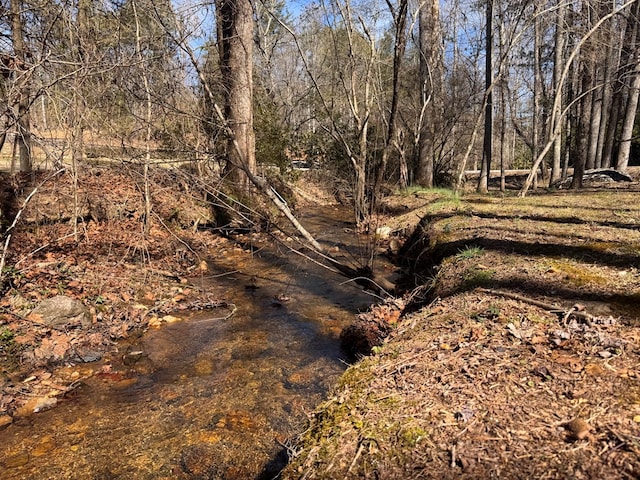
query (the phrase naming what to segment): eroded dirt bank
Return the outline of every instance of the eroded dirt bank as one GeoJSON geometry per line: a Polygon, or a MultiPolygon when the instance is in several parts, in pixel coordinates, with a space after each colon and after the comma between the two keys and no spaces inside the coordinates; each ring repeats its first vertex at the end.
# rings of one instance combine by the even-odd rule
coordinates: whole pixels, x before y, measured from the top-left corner
{"type": "Polygon", "coordinates": [[[350,367],[330,396],[311,417],[309,427],[291,453],[295,457],[282,478],[594,478],[639,478],[640,468],[640,209],[637,190],[594,190],[577,193],[559,192],[520,199],[471,196],[458,197],[442,191],[395,199],[389,210],[399,213],[387,222],[395,230],[417,230],[403,251],[421,286],[413,291],[414,309],[408,309],[383,345],[373,349],[375,354],[350,367]]]}

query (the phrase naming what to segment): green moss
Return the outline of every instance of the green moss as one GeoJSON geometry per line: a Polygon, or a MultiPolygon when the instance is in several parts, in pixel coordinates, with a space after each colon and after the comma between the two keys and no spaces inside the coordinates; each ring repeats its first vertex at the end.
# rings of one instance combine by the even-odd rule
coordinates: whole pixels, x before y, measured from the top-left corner
{"type": "Polygon", "coordinates": [[[3,367],[7,370],[13,370],[19,366],[20,362],[20,354],[22,349],[21,345],[15,342],[15,332],[7,327],[3,326],[0,329],[0,358],[2,361],[3,367]]]}
{"type": "Polygon", "coordinates": [[[577,286],[582,286],[592,284],[603,285],[607,283],[607,279],[584,265],[576,265],[567,261],[558,260],[550,261],[550,267],[554,270],[562,273],[567,281],[577,286]]]}
{"type": "Polygon", "coordinates": [[[496,273],[496,270],[490,269],[481,269],[474,267],[466,271],[464,276],[462,285],[463,289],[471,289],[479,287],[489,287],[491,284],[496,273]]]}
{"type": "Polygon", "coordinates": [[[399,434],[400,439],[404,445],[410,448],[416,447],[423,439],[427,438],[428,434],[425,430],[418,426],[410,424],[402,428],[399,434]]]}

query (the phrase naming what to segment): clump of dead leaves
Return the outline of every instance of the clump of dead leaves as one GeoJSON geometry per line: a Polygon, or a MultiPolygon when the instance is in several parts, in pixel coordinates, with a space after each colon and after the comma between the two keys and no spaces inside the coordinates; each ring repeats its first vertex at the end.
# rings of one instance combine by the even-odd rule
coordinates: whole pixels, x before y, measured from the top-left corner
{"type": "MultiPolygon", "coordinates": [[[[24,410],[29,398],[52,398],[66,393],[79,377],[60,373],[70,365],[79,376],[87,376],[86,367],[117,347],[116,342],[146,327],[150,319],[158,319],[158,312],[166,313],[190,303],[212,303],[204,290],[191,284],[190,279],[207,274],[206,252],[228,241],[192,227],[207,218],[191,218],[185,213],[197,193],[195,188],[186,195],[167,191],[167,172],[158,172],[152,190],[158,208],[149,222],[148,233],[143,231],[143,202],[134,176],[125,171],[106,169],[97,173],[85,172],[79,182],[80,218],[76,230],[69,222],[73,206],[70,176],[63,176],[42,185],[13,231],[4,274],[5,286],[0,302],[0,416],[24,410]],[[62,295],[81,301],[88,310],[92,321],[89,328],[52,329],[40,322],[29,313],[43,300],[57,295],[62,295]],[[51,389],[50,382],[62,388],[51,389]]],[[[24,186],[14,202],[17,206],[30,191],[24,186]]],[[[191,211],[204,216],[195,206],[191,211]]]]}
{"type": "Polygon", "coordinates": [[[351,357],[356,357],[370,354],[375,347],[379,347],[397,324],[402,314],[405,307],[405,300],[398,298],[388,298],[383,303],[375,305],[366,312],[358,314],[353,322],[348,326],[343,329],[340,336],[342,347],[351,357]]]}

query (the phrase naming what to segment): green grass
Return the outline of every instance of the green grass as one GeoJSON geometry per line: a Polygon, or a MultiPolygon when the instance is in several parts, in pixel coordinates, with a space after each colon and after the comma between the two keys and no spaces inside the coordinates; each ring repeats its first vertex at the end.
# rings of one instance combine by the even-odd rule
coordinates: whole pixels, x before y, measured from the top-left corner
{"type": "Polygon", "coordinates": [[[464,248],[466,249],[461,250],[456,254],[455,258],[461,260],[465,260],[479,257],[483,255],[484,249],[480,247],[476,246],[468,246],[464,248]]]}

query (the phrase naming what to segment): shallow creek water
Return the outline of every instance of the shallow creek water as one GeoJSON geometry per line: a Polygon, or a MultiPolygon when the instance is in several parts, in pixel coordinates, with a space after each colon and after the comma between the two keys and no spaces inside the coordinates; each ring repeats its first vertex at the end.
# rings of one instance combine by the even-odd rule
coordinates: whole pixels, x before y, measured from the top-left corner
{"type": "MultiPolygon", "coordinates": [[[[273,478],[284,459],[283,444],[303,426],[306,415],[317,405],[345,368],[338,337],[341,329],[352,320],[353,314],[369,305],[375,299],[355,287],[340,284],[344,279],[293,254],[277,255],[275,242],[256,243],[253,255],[241,248],[211,253],[209,264],[213,274],[201,280],[215,298],[232,302],[238,307],[233,318],[218,320],[225,312],[214,311],[192,315],[183,321],[152,330],[120,346],[110,359],[111,373],[91,376],[75,394],[60,401],[56,408],[19,421],[0,432],[0,479],[138,479],[273,478]],[[143,351],[143,357],[131,366],[121,362],[126,351],[143,351]]],[[[357,251],[357,237],[347,232],[348,224],[334,219],[346,216],[342,211],[331,210],[310,214],[303,222],[326,246],[340,245],[340,252],[357,251]]],[[[103,365],[92,364],[95,372],[103,365]]]]}

